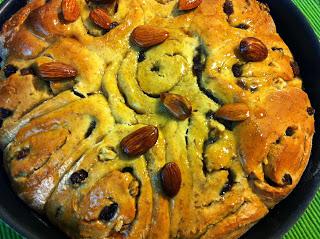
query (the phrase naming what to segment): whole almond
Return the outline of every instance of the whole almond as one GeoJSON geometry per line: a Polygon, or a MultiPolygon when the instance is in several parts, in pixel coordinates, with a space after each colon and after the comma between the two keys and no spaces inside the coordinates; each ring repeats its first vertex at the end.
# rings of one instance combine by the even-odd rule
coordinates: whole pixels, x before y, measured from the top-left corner
{"type": "Polygon", "coordinates": [[[163,42],[169,37],[169,33],[165,30],[157,27],[146,25],[142,25],[137,27],[136,27],[131,34],[131,41],[136,45],[139,47],[144,48],[148,48],[159,44],[163,42]]]}
{"type": "Polygon", "coordinates": [[[112,22],[112,20],[104,9],[98,8],[95,9],[91,11],[89,16],[92,21],[93,22],[100,27],[107,30],[110,26],[112,22]]]}
{"type": "Polygon", "coordinates": [[[262,61],[267,58],[268,54],[268,50],[266,46],[263,42],[256,38],[252,37],[250,37],[243,39],[240,43],[240,49],[239,47],[240,53],[240,54],[244,59],[245,60],[249,62],[257,62],[262,61]]]}
{"type": "Polygon", "coordinates": [[[73,22],[77,20],[80,15],[80,10],[79,6],[77,2],[77,0],[63,0],[62,3],[61,8],[62,6],[62,12],[64,19],[65,20],[69,22],[73,22]]]}
{"type": "Polygon", "coordinates": [[[51,80],[59,80],[63,79],[76,77],[78,74],[77,70],[73,67],[69,65],[59,62],[49,62],[51,63],[46,63],[42,64],[38,67],[37,72],[38,76],[44,79],[51,80]]]}
{"type": "Polygon", "coordinates": [[[137,156],[141,155],[145,153],[151,148],[155,145],[158,139],[158,131],[157,127],[149,125],[141,128],[135,131],[124,138],[121,140],[120,145],[122,149],[127,155],[132,156],[137,156]]]}
{"type": "Polygon", "coordinates": [[[190,10],[198,7],[202,2],[202,0],[179,0],[179,10],[190,10]]]}
{"type": "Polygon", "coordinates": [[[167,196],[172,197],[176,196],[178,193],[180,189],[182,180],[181,177],[181,172],[178,165],[174,162],[170,162],[165,165],[161,170],[160,175],[161,182],[163,190],[167,196]]]}
{"type": "Polygon", "coordinates": [[[242,121],[250,117],[250,113],[249,108],[246,104],[242,103],[234,103],[230,104],[226,104],[221,107],[215,114],[216,117],[231,121],[242,121]]]}
{"type": "Polygon", "coordinates": [[[163,104],[170,112],[174,117],[180,120],[184,120],[190,117],[192,113],[192,106],[189,100],[181,95],[169,93],[162,93],[160,96],[161,101],[163,104]]]}

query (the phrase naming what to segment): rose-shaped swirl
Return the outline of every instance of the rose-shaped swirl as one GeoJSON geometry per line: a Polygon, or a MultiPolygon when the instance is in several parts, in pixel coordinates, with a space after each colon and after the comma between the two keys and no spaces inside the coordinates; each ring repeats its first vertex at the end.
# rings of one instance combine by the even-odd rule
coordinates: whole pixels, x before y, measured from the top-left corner
{"type": "Polygon", "coordinates": [[[243,0],[203,0],[199,7],[190,11],[177,10],[178,1],[162,0],[107,1],[103,2],[79,0],[80,16],[73,23],[66,23],[60,16],[61,0],[44,1],[40,0],[29,4],[5,26],[2,32],[9,54],[6,78],[0,82],[1,147],[5,149],[5,166],[19,196],[34,209],[47,216],[72,238],[219,238],[240,236],[268,212],[269,208],[287,195],[297,183],[307,162],[313,130],[313,111],[306,96],[299,88],[301,83],[292,67],[292,55],[275,31],[272,20],[261,3],[243,0]],[[124,137],[149,124],[159,132],[156,144],[143,155],[128,157],[120,146],[124,137]],[[169,36],[161,44],[146,48],[138,48],[131,39],[134,28],[143,25],[148,25],[167,31],[169,36]],[[249,62],[239,52],[239,42],[246,37],[258,37],[268,50],[268,57],[259,62],[249,62]],[[38,66],[49,62],[58,62],[68,65],[78,73],[73,79],[45,79],[36,71],[38,66]],[[89,18],[90,11],[98,7],[103,9],[116,24],[112,29],[102,29],[89,18]],[[161,171],[167,163],[174,163],[176,172],[181,173],[181,185],[172,178],[163,181],[161,171]],[[166,182],[176,183],[173,197],[166,193],[166,182]],[[186,110],[185,117],[177,117],[172,111],[179,109],[186,110]],[[245,113],[239,117],[239,103],[245,113]],[[174,93],[176,101],[169,99],[174,93]],[[269,27],[268,31],[264,30],[266,23],[269,27]],[[164,102],[164,93],[169,98],[164,102]]]}
{"type": "Polygon", "coordinates": [[[62,228],[68,225],[67,233],[71,235],[76,235],[80,238],[102,238],[117,237],[121,238],[127,236],[134,238],[144,235],[156,235],[168,237],[169,226],[168,209],[168,202],[162,195],[161,190],[155,190],[160,187],[157,178],[157,173],[165,163],[164,138],[160,135],[157,143],[145,156],[141,156],[133,160],[129,158],[122,151],[119,145],[119,141],[128,134],[139,128],[143,127],[143,125],[130,126],[118,125],[90,150],[87,151],[62,179],[51,196],[46,205],[46,210],[48,217],[62,228]],[[73,176],[81,170],[87,172],[87,176],[81,182],[74,184],[73,176]],[[114,213],[108,218],[101,216],[104,209],[112,204],[116,207],[114,213]],[[162,223],[166,233],[161,232],[158,227],[158,223],[162,223]]]}
{"type": "Polygon", "coordinates": [[[19,196],[30,204],[35,210],[42,211],[45,204],[52,191],[60,180],[62,176],[82,154],[104,134],[113,124],[113,120],[108,109],[108,105],[103,96],[99,95],[95,95],[86,99],[74,101],[66,105],[59,104],[60,109],[46,109],[45,105],[37,109],[30,113],[31,117],[30,122],[21,127],[14,139],[5,149],[5,154],[7,170],[11,177],[13,183],[16,187],[19,196]],[[99,101],[99,107],[93,106],[99,101]]]}

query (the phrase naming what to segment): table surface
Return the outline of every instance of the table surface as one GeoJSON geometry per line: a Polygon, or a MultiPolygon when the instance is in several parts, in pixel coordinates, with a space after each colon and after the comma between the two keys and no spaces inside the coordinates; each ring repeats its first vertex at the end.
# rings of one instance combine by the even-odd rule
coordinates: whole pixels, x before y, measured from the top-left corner
{"type": "MultiPolygon", "coordinates": [[[[302,217],[298,221],[290,230],[287,234],[284,235],[283,239],[320,239],[320,189],[311,203],[306,210],[302,217]]],[[[320,38],[320,0],[292,0],[302,11],[306,16],[319,38],[320,38]]],[[[21,239],[23,238],[8,226],[0,219],[0,239],[21,239]]],[[[1,2],[4,0],[0,0],[0,4],[1,2]]]]}

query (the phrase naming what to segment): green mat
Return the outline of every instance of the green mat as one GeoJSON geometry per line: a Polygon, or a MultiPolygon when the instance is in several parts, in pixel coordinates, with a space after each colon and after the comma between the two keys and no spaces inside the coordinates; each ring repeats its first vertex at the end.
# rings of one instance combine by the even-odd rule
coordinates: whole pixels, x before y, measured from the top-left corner
{"type": "MultiPolygon", "coordinates": [[[[319,222],[320,214],[320,189],[315,197],[303,215],[298,221],[291,229],[282,239],[320,239],[320,220],[319,222]]],[[[303,12],[307,17],[315,31],[320,39],[320,0],[292,0],[303,12]]],[[[11,229],[0,219],[0,239],[21,239],[23,238],[11,229]]],[[[4,0],[0,0],[0,4],[1,2],[4,0]]]]}

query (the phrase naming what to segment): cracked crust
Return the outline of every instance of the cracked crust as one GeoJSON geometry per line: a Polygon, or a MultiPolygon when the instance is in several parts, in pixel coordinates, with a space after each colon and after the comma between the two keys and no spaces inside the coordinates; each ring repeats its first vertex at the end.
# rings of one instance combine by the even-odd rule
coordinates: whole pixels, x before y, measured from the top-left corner
{"type": "Polygon", "coordinates": [[[203,0],[198,8],[185,12],[177,10],[178,0],[120,0],[99,4],[118,25],[108,32],[94,25],[88,17],[91,9],[97,7],[97,3],[78,0],[81,16],[73,23],[64,23],[61,12],[61,0],[33,0],[12,17],[2,28],[1,36],[9,53],[4,65],[14,65],[18,70],[7,78],[2,70],[0,76],[0,145],[4,152],[5,167],[17,195],[39,213],[45,215],[71,238],[93,239],[112,238],[238,238],[268,213],[269,209],[286,197],[296,186],[308,162],[314,130],[314,119],[307,109],[311,107],[308,97],[301,89],[301,81],[292,68],[293,55],[278,34],[267,7],[255,0],[203,0]],[[159,130],[158,142],[144,155],[129,159],[118,145],[125,136],[146,125],[156,125],[159,130]],[[144,24],[160,27],[169,32],[169,38],[159,45],[144,51],[130,44],[130,35],[134,28],[144,24]],[[44,81],[31,71],[35,66],[54,61],[69,64],[79,72],[76,78],[53,82],[44,81]],[[176,121],[161,104],[160,94],[165,92],[182,95],[190,101],[193,111],[189,120],[176,121]],[[162,190],[159,173],[167,162],[175,162],[181,171],[182,183],[179,193],[173,198],[168,198],[162,190]],[[239,55],[238,48],[240,41],[247,37],[257,37],[268,47],[268,57],[262,62],[245,62],[239,55]],[[223,104],[245,103],[250,110],[250,117],[242,122],[231,122],[217,117],[215,113],[223,104]],[[110,205],[118,205],[113,215],[103,215],[110,205]]]}

